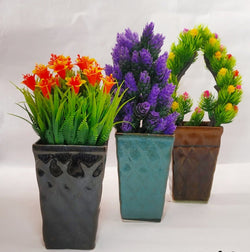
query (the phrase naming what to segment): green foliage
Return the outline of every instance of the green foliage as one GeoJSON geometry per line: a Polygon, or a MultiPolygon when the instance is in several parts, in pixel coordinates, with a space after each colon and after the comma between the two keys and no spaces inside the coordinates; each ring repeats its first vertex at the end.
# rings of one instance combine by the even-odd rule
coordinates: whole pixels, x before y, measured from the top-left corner
{"type": "Polygon", "coordinates": [[[18,105],[26,111],[30,119],[30,123],[37,134],[40,136],[42,143],[48,144],[87,145],[102,145],[107,142],[114,123],[114,119],[123,105],[119,106],[124,93],[119,96],[121,86],[116,87],[118,91],[111,101],[111,94],[103,92],[103,89],[98,86],[94,87],[90,85],[86,86],[85,95],[77,94],[69,88],[64,93],[56,86],[48,98],[44,97],[42,93],[37,88],[32,95],[26,88],[20,89],[18,88],[24,96],[26,104],[21,103],[18,105]]]}
{"type": "MultiPolygon", "coordinates": [[[[237,114],[238,109],[234,109],[236,105],[240,102],[242,97],[241,82],[241,77],[238,73],[238,71],[234,69],[236,62],[235,58],[231,54],[227,54],[227,51],[225,47],[221,45],[218,35],[210,32],[208,28],[201,25],[191,30],[185,29],[179,36],[178,43],[172,45],[167,64],[168,68],[172,70],[171,72],[170,81],[177,86],[173,96],[175,101],[179,103],[179,107],[176,111],[180,113],[178,120],[179,125],[183,124],[184,115],[190,111],[190,110],[183,111],[182,105],[178,100],[177,92],[180,80],[192,63],[196,60],[199,49],[203,52],[206,65],[208,69],[212,74],[216,82],[215,90],[216,89],[218,95],[210,95],[210,97],[205,97],[202,95],[199,105],[203,110],[207,112],[209,117],[211,126],[218,126],[222,124],[231,122],[237,114]]],[[[192,125],[194,120],[193,115],[196,116],[195,112],[191,117],[190,125],[192,125]]]]}
{"type": "Polygon", "coordinates": [[[184,118],[185,114],[189,113],[193,104],[192,99],[190,98],[186,92],[184,94],[180,95],[175,98],[175,103],[173,103],[172,110],[173,113],[175,111],[179,113],[179,115],[176,122],[176,125],[182,125],[184,118]],[[176,109],[175,107],[176,105],[176,109]]]}
{"type": "Polygon", "coordinates": [[[204,111],[197,107],[193,113],[192,114],[189,122],[186,123],[187,126],[200,126],[204,117],[204,111]]]}

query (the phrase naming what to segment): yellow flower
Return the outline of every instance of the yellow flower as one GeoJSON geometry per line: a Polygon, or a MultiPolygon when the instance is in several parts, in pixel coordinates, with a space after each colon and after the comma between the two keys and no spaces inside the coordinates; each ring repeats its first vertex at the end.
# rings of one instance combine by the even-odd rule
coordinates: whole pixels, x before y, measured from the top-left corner
{"type": "Polygon", "coordinates": [[[217,41],[217,39],[213,37],[212,36],[209,40],[209,42],[213,47],[217,41]]]}
{"type": "Polygon", "coordinates": [[[221,59],[222,55],[220,51],[217,51],[215,54],[215,58],[219,60],[221,59]]]}
{"type": "Polygon", "coordinates": [[[225,107],[225,111],[229,111],[233,109],[233,107],[232,103],[227,103],[225,107]]]}
{"type": "Polygon", "coordinates": [[[195,29],[190,30],[190,32],[191,36],[193,36],[194,37],[198,35],[198,30],[194,28],[195,29]]]}
{"type": "Polygon", "coordinates": [[[178,102],[174,101],[172,104],[172,108],[174,111],[178,109],[179,107],[179,106],[178,102]]]}
{"type": "Polygon", "coordinates": [[[229,85],[227,90],[228,90],[229,95],[230,94],[234,92],[235,91],[235,87],[233,85],[229,85]]]}
{"type": "Polygon", "coordinates": [[[221,68],[219,72],[218,71],[218,75],[225,76],[226,72],[227,74],[227,69],[225,68],[221,68]]]}
{"type": "Polygon", "coordinates": [[[175,58],[175,54],[172,52],[170,52],[169,55],[169,59],[171,60],[175,58]]]}

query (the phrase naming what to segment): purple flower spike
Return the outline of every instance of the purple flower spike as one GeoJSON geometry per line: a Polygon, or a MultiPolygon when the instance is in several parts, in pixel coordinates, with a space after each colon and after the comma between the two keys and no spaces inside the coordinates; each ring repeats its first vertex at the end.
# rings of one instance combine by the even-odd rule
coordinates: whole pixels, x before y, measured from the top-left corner
{"type": "Polygon", "coordinates": [[[128,102],[128,103],[124,105],[123,110],[125,113],[125,114],[130,116],[131,117],[132,117],[133,111],[133,105],[135,105],[131,102],[128,102]]]}
{"type": "Polygon", "coordinates": [[[117,79],[119,82],[120,84],[122,82],[123,76],[120,68],[118,64],[115,64],[113,68],[113,77],[117,79]]]}
{"type": "Polygon", "coordinates": [[[113,50],[112,55],[114,63],[117,64],[125,63],[130,60],[130,58],[129,49],[126,47],[121,46],[117,44],[113,50]]]}
{"type": "Polygon", "coordinates": [[[133,63],[138,64],[139,62],[139,53],[137,51],[133,51],[131,60],[132,62],[133,63]]]}
{"type": "Polygon", "coordinates": [[[173,85],[172,83],[167,85],[160,91],[158,98],[159,102],[162,106],[167,106],[169,108],[171,107],[173,100],[173,98],[171,97],[175,89],[175,85],[173,85]]]}
{"type": "Polygon", "coordinates": [[[171,72],[171,70],[166,68],[164,75],[161,81],[163,82],[161,83],[167,83],[168,80],[171,72]]]}
{"type": "Polygon", "coordinates": [[[160,116],[159,112],[157,112],[153,110],[154,111],[150,111],[147,117],[147,121],[150,125],[150,126],[154,128],[158,124],[160,120],[160,116]]]}
{"type": "Polygon", "coordinates": [[[168,56],[168,53],[167,52],[165,53],[158,58],[155,63],[155,68],[156,72],[160,79],[160,80],[164,77],[166,70],[166,64],[168,56]]]}
{"type": "Polygon", "coordinates": [[[105,74],[109,76],[111,74],[113,74],[113,66],[109,65],[106,64],[105,67],[105,74]]]}
{"type": "Polygon", "coordinates": [[[153,62],[152,56],[151,56],[150,52],[146,49],[142,48],[144,49],[141,49],[139,53],[140,55],[141,63],[148,67],[151,67],[153,62]]]}
{"type": "Polygon", "coordinates": [[[174,132],[176,128],[176,127],[175,123],[179,115],[179,113],[175,112],[171,114],[166,117],[166,126],[164,132],[164,134],[172,135],[174,132]]]}
{"type": "Polygon", "coordinates": [[[137,91],[137,87],[135,79],[132,72],[128,72],[125,76],[125,88],[128,88],[128,91],[126,92],[130,93],[135,92],[137,91]]]}
{"type": "Polygon", "coordinates": [[[121,128],[123,132],[131,132],[132,130],[132,126],[131,124],[132,119],[130,115],[126,115],[123,119],[124,123],[123,121],[121,128]],[[129,121],[130,123],[128,123],[129,121]]]}
{"type": "Polygon", "coordinates": [[[153,37],[149,43],[153,50],[154,49],[156,51],[158,52],[156,53],[160,53],[161,48],[163,45],[163,43],[165,38],[164,36],[160,34],[157,34],[154,36],[153,37]]]}
{"type": "Polygon", "coordinates": [[[130,50],[139,42],[138,35],[137,33],[131,33],[133,32],[129,29],[127,29],[126,28],[125,33],[123,33],[117,34],[117,42],[119,45],[119,46],[128,48],[130,50]]]}
{"type": "Polygon", "coordinates": [[[147,24],[144,29],[143,31],[141,40],[144,42],[144,41],[148,41],[152,39],[153,36],[154,24],[152,21],[151,23],[147,24]]]}
{"type": "Polygon", "coordinates": [[[157,103],[157,99],[160,92],[160,87],[159,89],[158,84],[154,84],[150,93],[148,97],[148,102],[150,103],[151,107],[155,107],[157,103]]]}
{"type": "Polygon", "coordinates": [[[146,70],[140,73],[140,77],[139,82],[140,82],[147,85],[150,84],[150,77],[147,71],[146,70]]]}
{"type": "Polygon", "coordinates": [[[147,114],[148,113],[150,108],[150,104],[148,102],[144,102],[142,103],[138,103],[135,109],[136,116],[140,119],[144,118],[147,114]]]}

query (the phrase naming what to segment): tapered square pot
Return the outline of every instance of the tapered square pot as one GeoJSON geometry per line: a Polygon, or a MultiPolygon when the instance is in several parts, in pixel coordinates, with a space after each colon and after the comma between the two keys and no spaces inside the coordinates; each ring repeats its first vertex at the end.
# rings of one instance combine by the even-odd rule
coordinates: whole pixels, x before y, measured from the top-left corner
{"type": "Polygon", "coordinates": [[[40,202],[43,225],[43,238],[47,249],[93,249],[95,245],[100,203],[102,192],[102,184],[106,159],[107,146],[97,146],[45,145],[37,143],[32,146],[36,164],[36,172],[40,195],[40,202]]]}
{"type": "Polygon", "coordinates": [[[168,177],[172,148],[174,140],[174,136],[150,134],[116,133],[116,141],[118,165],[119,185],[120,207],[121,215],[123,219],[132,220],[161,221],[165,199],[166,185],[168,177]]]}
{"type": "Polygon", "coordinates": [[[178,126],[175,132],[175,139],[173,153],[173,195],[173,200],[202,201],[207,201],[209,200],[213,179],[215,169],[220,146],[221,136],[223,132],[223,127],[195,126],[178,126]]]}

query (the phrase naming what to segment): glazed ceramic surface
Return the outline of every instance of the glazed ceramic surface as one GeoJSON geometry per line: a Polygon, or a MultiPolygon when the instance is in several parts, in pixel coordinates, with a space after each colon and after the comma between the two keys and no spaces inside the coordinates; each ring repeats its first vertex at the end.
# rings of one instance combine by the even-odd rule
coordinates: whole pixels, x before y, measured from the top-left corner
{"type": "Polygon", "coordinates": [[[223,132],[223,127],[193,126],[178,126],[175,132],[175,138],[173,154],[173,196],[174,200],[206,201],[209,199],[218,155],[220,146],[221,136],[223,132]]]}
{"type": "Polygon", "coordinates": [[[165,200],[165,194],[173,143],[175,137],[165,135],[143,134],[116,133],[119,181],[120,203],[121,215],[123,219],[136,220],[161,221],[161,219],[165,200]]]}
{"type": "Polygon", "coordinates": [[[95,246],[95,241],[97,229],[100,202],[102,191],[102,184],[106,159],[107,146],[78,146],[56,145],[50,145],[34,144],[33,149],[36,165],[36,172],[40,195],[40,201],[43,224],[43,236],[46,248],[53,249],[93,249],[95,246]]]}

